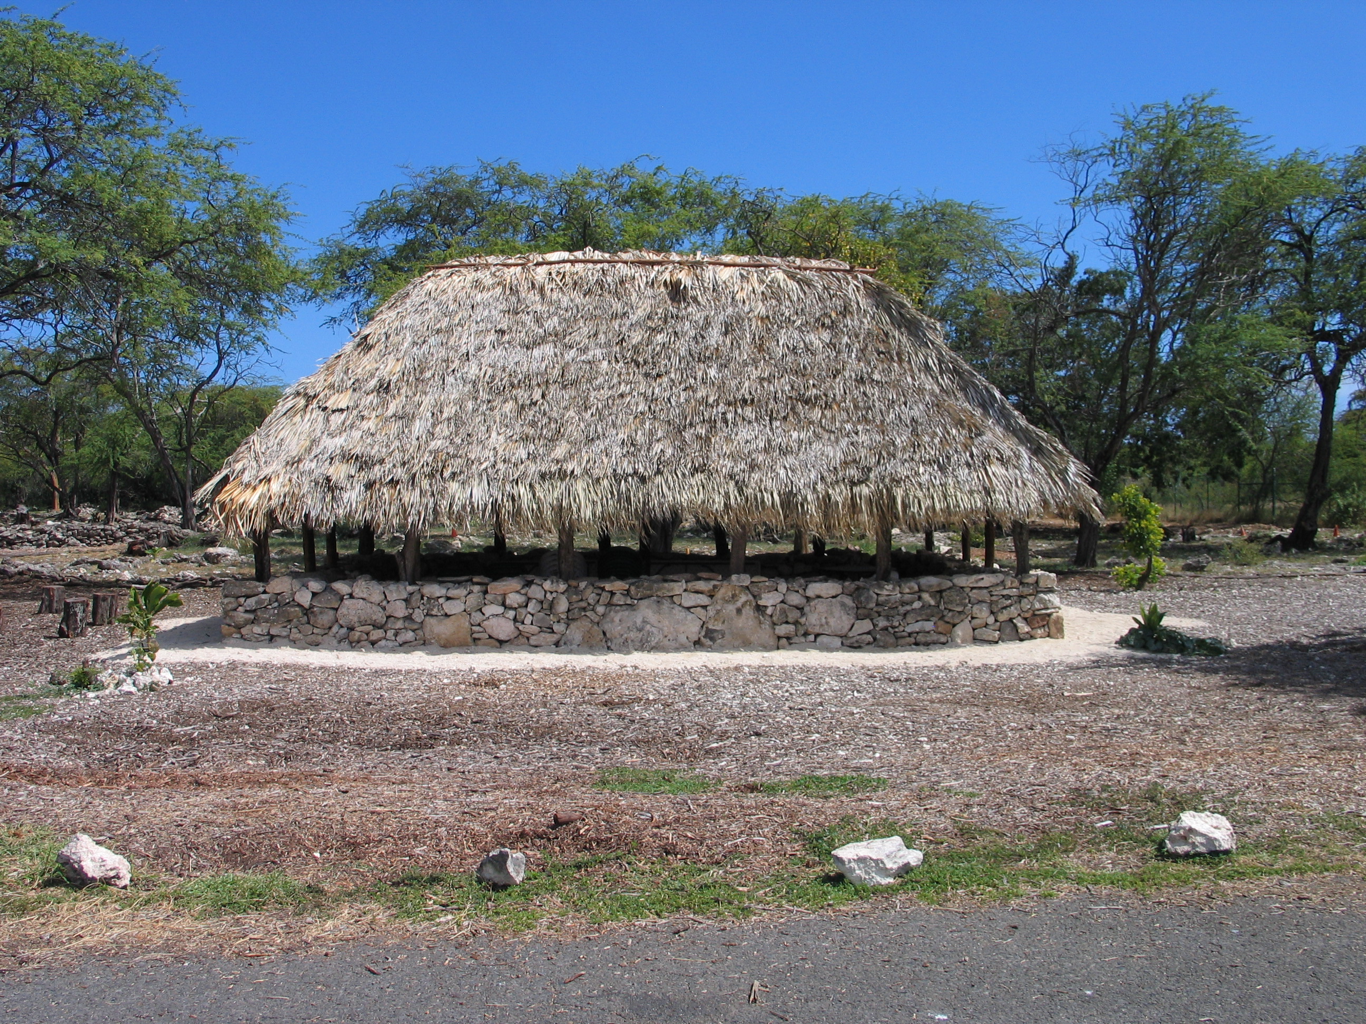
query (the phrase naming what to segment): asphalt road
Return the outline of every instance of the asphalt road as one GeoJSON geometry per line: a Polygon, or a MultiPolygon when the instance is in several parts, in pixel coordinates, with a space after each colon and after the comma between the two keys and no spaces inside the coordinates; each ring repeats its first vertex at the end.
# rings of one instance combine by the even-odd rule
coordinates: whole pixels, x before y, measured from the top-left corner
{"type": "Polygon", "coordinates": [[[922,907],[741,925],[652,925],[596,939],[483,940],[456,944],[339,947],[330,954],[250,961],[239,958],[132,964],[105,957],[79,965],[0,975],[0,1022],[122,1022],[140,1020],[227,1022],[308,1022],[502,1021],[600,1024],[650,1022],[810,1022],[846,1024],[916,1020],[1016,1024],[1036,1022],[1366,1022],[1366,916],[1331,899],[1296,900],[1297,886],[1287,886],[1285,896],[1216,902],[1197,896],[1189,906],[1107,908],[1100,899],[1050,901],[1028,912],[1003,909],[958,913],[922,907]]]}

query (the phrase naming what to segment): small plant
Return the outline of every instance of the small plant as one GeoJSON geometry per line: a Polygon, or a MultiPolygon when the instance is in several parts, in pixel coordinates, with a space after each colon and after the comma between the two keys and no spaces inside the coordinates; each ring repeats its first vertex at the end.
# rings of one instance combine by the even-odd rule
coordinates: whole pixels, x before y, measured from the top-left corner
{"type": "Polygon", "coordinates": [[[797,795],[823,798],[876,792],[886,789],[888,781],[884,778],[861,775],[804,775],[794,779],[763,783],[762,788],[765,793],[774,794],[786,793],[797,795]]]}
{"type": "Polygon", "coordinates": [[[155,640],[159,628],[154,620],[158,613],[169,607],[182,607],[182,598],[161,584],[153,583],[141,588],[130,588],[128,610],[116,620],[128,627],[136,670],[140,672],[146,671],[155,660],[159,646],[155,640]]]}
{"type": "Polygon", "coordinates": [[[104,689],[103,685],[99,680],[100,671],[87,660],[66,674],[55,671],[51,674],[49,681],[50,685],[66,690],[83,692],[104,689]]]}
{"type": "Polygon", "coordinates": [[[1124,520],[1123,535],[1125,546],[1133,558],[1146,560],[1144,565],[1122,565],[1114,568],[1111,575],[1122,586],[1129,589],[1142,590],[1152,579],[1166,574],[1166,564],[1158,555],[1165,535],[1160,520],[1161,507],[1144,497],[1136,485],[1130,484],[1112,496],[1111,501],[1124,520]]]}
{"type": "Polygon", "coordinates": [[[1123,647],[1156,653],[1189,654],[1215,656],[1227,653],[1227,647],[1218,639],[1193,637],[1163,624],[1165,616],[1155,602],[1145,607],[1140,604],[1140,616],[1133,618],[1136,626],[1117,641],[1123,647]]]}

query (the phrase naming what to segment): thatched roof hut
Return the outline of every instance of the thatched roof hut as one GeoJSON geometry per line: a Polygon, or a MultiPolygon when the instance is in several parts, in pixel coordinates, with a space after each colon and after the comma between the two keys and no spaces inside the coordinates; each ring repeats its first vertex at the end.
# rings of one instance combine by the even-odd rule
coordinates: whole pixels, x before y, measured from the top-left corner
{"type": "Polygon", "coordinates": [[[319,370],[289,387],[274,410],[201,490],[227,529],[246,533],[280,523],[348,521],[396,529],[498,517],[506,527],[555,528],[570,520],[586,531],[672,513],[741,528],[759,524],[831,534],[923,527],[989,516],[1008,520],[1096,506],[1084,469],[1054,438],[1029,425],[994,388],[943,343],[939,327],[872,274],[836,261],[591,251],[464,259],[433,268],[398,292],[319,370]]]}

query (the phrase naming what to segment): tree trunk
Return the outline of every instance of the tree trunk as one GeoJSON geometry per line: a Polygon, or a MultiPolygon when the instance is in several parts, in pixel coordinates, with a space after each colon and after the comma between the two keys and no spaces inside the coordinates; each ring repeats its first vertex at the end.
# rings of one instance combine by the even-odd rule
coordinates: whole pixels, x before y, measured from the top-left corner
{"type": "Polygon", "coordinates": [[[729,571],[733,575],[743,574],[745,570],[747,539],[748,531],[746,527],[740,527],[730,531],[729,571]]]}
{"type": "Polygon", "coordinates": [[[792,553],[795,556],[803,556],[807,554],[807,535],[805,530],[799,529],[794,532],[794,537],[792,553]]]}
{"type": "Polygon", "coordinates": [[[90,624],[97,626],[112,624],[120,613],[120,607],[122,595],[118,593],[96,593],[92,595],[91,603],[90,624]]]}
{"type": "Polygon", "coordinates": [[[984,523],[984,568],[989,571],[996,565],[996,553],[995,549],[996,539],[996,523],[994,517],[988,516],[984,523]]]}
{"type": "Polygon", "coordinates": [[[119,496],[120,492],[118,474],[111,469],[105,521],[106,525],[113,525],[117,520],[119,505],[119,496]]]}
{"type": "Polygon", "coordinates": [[[574,522],[568,521],[560,524],[558,532],[558,550],[557,567],[559,579],[567,581],[574,578],[575,542],[574,522]]]}
{"type": "Polygon", "coordinates": [[[1016,573],[1017,577],[1030,572],[1029,531],[1029,525],[1027,521],[1016,520],[1012,524],[1012,537],[1014,549],[1016,573]]]}
{"type": "Polygon", "coordinates": [[[967,522],[961,523],[961,560],[965,563],[970,563],[972,551],[971,540],[971,525],[967,522]]]}
{"type": "Polygon", "coordinates": [[[1101,522],[1084,512],[1077,515],[1078,528],[1078,540],[1073,562],[1075,566],[1085,568],[1092,568],[1096,566],[1099,537],[1101,522]]]}
{"type": "Polygon", "coordinates": [[[87,635],[90,603],[85,599],[65,599],[63,606],[63,618],[58,630],[58,636],[65,638],[75,638],[87,635]]]}
{"type": "Polygon", "coordinates": [[[305,517],[301,529],[301,542],[304,566],[305,572],[317,572],[317,563],[315,529],[311,517],[305,517]]]}
{"type": "Polygon", "coordinates": [[[358,529],[357,553],[359,558],[368,558],[374,555],[375,548],[375,532],[373,526],[369,524],[363,524],[358,529]]]}
{"type": "Polygon", "coordinates": [[[325,535],[325,545],[324,566],[328,569],[336,569],[339,562],[337,528],[334,522],[325,535]]]}
{"type": "Polygon", "coordinates": [[[415,583],[421,578],[421,543],[425,531],[416,525],[409,525],[405,534],[400,564],[402,580],[407,583],[415,583]]]}
{"type": "Polygon", "coordinates": [[[1325,376],[1318,384],[1321,396],[1321,405],[1315,449],[1305,490],[1305,497],[1286,543],[1291,549],[1303,551],[1314,548],[1319,516],[1330,494],[1329,482],[1337,392],[1341,385],[1341,373],[1333,373],[1325,376]]]}
{"type": "Polygon", "coordinates": [[[718,523],[713,525],[713,534],[715,546],[715,554],[717,559],[728,559],[730,554],[729,536],[725,528],[718,523]]]}
{"type": "Polygon", "coordinates": [[[892,540],[891,527],[890,523],[883,523],[878,526],[876,533],[875,576],[877,580],[884,581],[889,580],[891,575],[891,560],[892,540]]]}
{"type": "Polygon", "coordinates": [[[61,612],[65,596],[64,586],[47,586],[42,588],[40,602],[37,610],[37,614],[54,614],[61,612]]]}
{"type": "Polygon", "coordinates": [[[679,523],[679,516],[671,514],[667,516],[648,518],[644,525],[644,534],[650,555],[660,557],[667,557],[672,554],[675,534],[679,523]]]}
{"type": "Polygon", "coordinates": [[[255,572],[254,578],[257,582],[266,583],[271,579],[270,548],[269,544],[270,530],[257,530],[251,532],[255,572]]]}
{"type": "Polygon", "coordinates": [[[51,511],[55,513],[62,511],[60,482],[56,469],[49,471],[49,486],[52,491],[52,498],[51,511]]]}

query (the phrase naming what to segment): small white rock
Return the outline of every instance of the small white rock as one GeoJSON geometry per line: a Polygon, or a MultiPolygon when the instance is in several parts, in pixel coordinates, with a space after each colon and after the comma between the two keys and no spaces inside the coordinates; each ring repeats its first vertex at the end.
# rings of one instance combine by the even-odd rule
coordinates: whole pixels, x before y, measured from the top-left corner
{"type": "Polygon", "coordinates": [[[129,885],[131,874],[129,860],[95,843],[91,837],[79,832],[57,855],[58,864],[64,876],[74,885],[83,886],[105,884],[124,889],[129,885]]]}
{"type": "Polygon", "coordinates": [[[520,884],[525,877],[526,861],[525,854],[501,847],[492,851],[484,857],[477,869],[477,877],[481,881],[494,886],[505,887],[520,884]]]}
{"type": "Polygon", "coordinates": [[[1172,824],[1164,843],[1165,852],[1178,856],[1185,856],[1232,852],[1237,848],[1233,827],[1226,817],[1215,813],[1186,811],[1172,824]]]}
{"type": "Polygon", "coordinates": [[[834,850],[831,855],[836,867],[851,882],[857,885],[880,886],[888,885],[923,862],[923,852],[907,848],[900,835],[873,840],[851,843],[834,850]]]}

